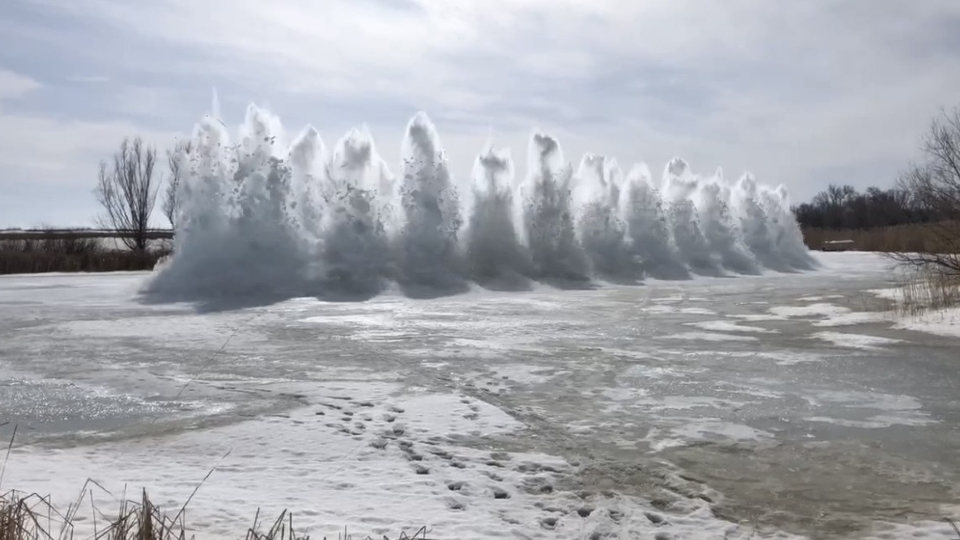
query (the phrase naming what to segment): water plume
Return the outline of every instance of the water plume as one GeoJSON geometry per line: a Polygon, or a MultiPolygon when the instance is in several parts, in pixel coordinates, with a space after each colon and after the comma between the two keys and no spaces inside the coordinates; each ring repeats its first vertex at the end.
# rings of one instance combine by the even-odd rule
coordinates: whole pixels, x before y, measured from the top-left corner
{"type": "Polygon", "coordinates": [[[513,194],[514,174],[514,164],[509,151],[495,149],[492,145],[476,158],[472,174],[473,182],[472,206],[467,231],[466,257],[469,276],[477,283],[488,288],[504,290],[517,290],[528,289],[530,285],[528,277],[533,273],[532,262],[521,244],[514,222],[515,214],[513,194]]]}
{"type": "Polygon", "coordinates": [[[782,272],[791,270],[776,246],[776,231],[761,199],[761,193],[752,174],[746,173],[738,181],[734,191],[735,195],[734,199],[739,220],[742,237],[744,242],[759,263],[765,267],[782,272]]]}
{"type": "Polygon", "coordinates": [[[535,133],[531,139],[528,151],[528,175],[523,186],[524,204],[523,218],[527,244],[532,260],[535,278],[570,285],[589,281],[589,268],[587,258],[577,238],[571,202],[572,166],[565,160],[559,141],[545,134],[535,133]]]}
{"type": "Polygon", "coordinates": [[[644,164],[636,164],[627,175],[621,206],[621,211],[627,228],[626,249],[631,256],[631,260],[637,263],[644,275],[660,279],[688,279],[690,274],[687,268],[680,262],[664,207],[663,200],[658,189],[654,187],[649,167],[644,164]]]}
{"type": "Polygon", "coordinates": [[[509,151],[487,144],[475,159],[469,185],[461,194],[452,175],[435,126],[423,112],[411,118],[404,135],[399,178],[378,155],[372,134],[365,128],[350,130],[329,151],[316,129],[308,126],[289,141],[277,116],[250,105],[234,141],[217,113],[205,116],[194,129],[191,147],[176,157],[183,164],[174,252],[145,284],[142,291],[147,301],[191,301],[212,309],[256,305],[306,295],[332,300],[364,300],[397,286],[407,296],[428,297],[468,291],[472,283],[494,290],[525,290],[534,280],[562,287],[588,287],[594,278],[632,284],[645,278],[689,279],[691,275],[728,276],[773,271],[792,272],[816,268],[816,262],[806,249],[785,189],[761,187],[749,173],[731,187],[720,171],[706,178],[697,175],[678,157],[667,164],[659,187],[654,186],[648,166],[637,163],[625,174],[613,157],[591,154],[584,156],[575,172],[555,137],[537,131],[530,137],[525,175],[518,174],[509,151]]]}
{"type": "Polygon", "coordinates": [[[809,270],[815,267],[816,263],[805,246],[799,225],[790,210],[788,193],[784,185],[774,189],[762,189],[760,199],[770,224],[773,247],[779,254],[787,267],[798,270],[809,270]]]}
{"type": "Polygon", "coordinates": [[[322,192],[325,210],[321,226],[322,236],[319,285],[322,296],[332,298],[369,298],[381,292],[387,284],[389,257],[389,247],[385,224],[390,209],[378,197],[379,190],[390,182],[383,177],[381,163],[372,138],[367,130],[352,130],[337,142],[327,167],[322,192]]]}
{"type": "Polygon", "coordinates": [[[601,155],[587,154],[582,159],[576,175],[576,185],[574,197],[578,217],[577,222],[578,237],[591,264],[594,274],[609,280],[622,281],[635,281],[642,277],[642,270],[629,253],[626,242],[626,225],[620,213],[620,197],[624,181],[622,171],[615,160],[601,155]]]}
{"type": "Polygon", "coordinates": [[[688,164],[680,158],[675,158],[666,165],[663,177],[663,191],[666,202],[668,221],[672,230],[672,235],[682,262],[694,273],[709,276],[719,276],[723,274],[719,259],[711,249],[701,227],[699,216],[692,198],[699,188],[699,179],[690,173],[688,164]]]}
{"type": "Polygon", "coordinates": [[[457,257],[458,236],[462,222],[457,191],[451,180],[447,165],[435,127],[424,113],[419,113],[409,122],[403,145],[403,176],[400,193],[400,202],[404,220],[397,251],[400,274],[396,277],[406,293],[417,296],[461,292],[467,290],[467,282],[458,270],[457,257]]]}
{"type": "Polygon", "coordinates": [[[279,123],[267,112],[251,105],[248,109],[238,145],[231,144],[229,136],[218,119],[206,116],[195,131],[193,150],[188,159],[188,167],[179,187],[181,206],[176,235],[176,251],[144,289],[148,297],[161,300],[194,301],[213,304],[258,303],[286,298],[305,291],[307,253],[303,250],[297,225],[290,212],[291,170],[280,157],[279,123]]]}
{"type": "Polygon", "coordinates": [[[723,183],[723,172],[719,168],[713,177],[700,182],[694,198],[700,220],[701,228],[712,252],[718,257],[722,267],[731,272],[742,274],[757,274],[760,270],[741,239],[729,204],[731,189],[723,183]]]}

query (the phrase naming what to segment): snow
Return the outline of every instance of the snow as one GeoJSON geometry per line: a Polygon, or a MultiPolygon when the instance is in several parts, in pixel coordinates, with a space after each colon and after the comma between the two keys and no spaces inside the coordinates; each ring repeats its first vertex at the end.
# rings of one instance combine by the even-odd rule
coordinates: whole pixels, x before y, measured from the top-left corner
{"type": "MultiPolygon", "coordinates": [[[[532,538],[581,538],[597,532],[622,538],[668,533],[678,537],[748,537],[748,530],[713,517],[705,502],[693,503],[682,512],[661,513],[644,500],[627,496],[582,496],[551,487],[570,473],[570,464],[553,456],[518,452],[489,452],[457,445],[456,437],[482,437],[522,430],[524,425],[483,402],[450,394],[398,392],[399,385],[369,379],[363,382],[345,381],[310,387],[310,406],[275,416],[204,431],[192,431],[173,436],[66,449],[14,448],[5,481],[55,496],[54,501],[65,506],[88,477],[94,479],[113,494],[123,493],[125,486],[149,486],[155,503],[168,508],[177,507],[211,469],[216,469],[189,505],[193,522],[207,523],[195,531],[198,538],[242,537],[258,507],[267,518],[289,508],[300,531],[316,537],[339,530],[347,523],[353,533],[396,535],[401,528],[411,533],[424,524],[433,534],[466,539],[483,539],[520,534],[532,538]],[[662,515],[663,522],[655,525],[646,514],[662,515]],[[265,492],[283,496],[264,499],[265,492]]],[[[675,430],[678,437],[701,438],[714,434],[755,437],[748,427],[701,421],[675,430]]],[[[110,495],[96,491],[97,502],[110,505],[110,495]]],[[[77,534],[87,534],[92,522],[81,522],[77,534]]],[[[288,390],[304,392],[309,388],[293,384],[288,390]]]]}
{"type": "Polygon", "coordinates": [[[734,322],[722,320],[709,321],[690,323],[687,325],[696,327],[705,330],[717,332],[736,332],[759,333],[776,333],[778,331],[755,326],[740,325],[734,322]]]}
{"type": "Polygon", "coordinates": [[[840,313],[838,312],[820,321],[812,322],[813,326],[824,327],[854,326],[864,324],[879,323],[890,322],[893,318],[889,312],[848,312],[840,313]]]}
{"type": "Polygon", "coordinates": [[[785,318],[798,317],[796,318],[806,317],[810,318],[817,317],[830,317],[848,313],[850,309],[826,303],[816,303],[805,306],[781,306],[773,307],[768,310],[775,317],[785,318]]]}
{"type": "Polygon", "coordinates": [[[920,401],[910,396],[852,391],[829,391],[815,394],[812,399],[818,403],[829,403],[842,407],[838,411],[861,413],[861,412],[874,413],[858,419],[818,416],[806,417],[807,421],[833,424],[864,429],[875,429],[886,428],[894,425],[911,426],[922,426],[939,423],[924,410],[920,401]]]}
{"type": "Polygon", "coordinates": [[[674,313],[692,315],[698,315],[715,316],[716,312],[705,308],[689,307],[682,308],[670,305],[665,305],[662,304],[658,305],[640,308],[645,312],[653,314],[667,314],[674,313]]]}
{"type": "MultiPolygon", "coordinates": [[[[946,337],[960,337],[960,307],[925,310],[916,314],[890,314],[887,319],[895,323],[894,328],[926,333],[946,337]]],[[[870,289],[867,292],[879,298],[892,301],[898,303],[902,301],[903,295],[899,288],[870,289]]]]}
{"type": "Polygon", "coordinates": [[[902,342],[902,340],[877,336],[832,332],[818,332],[813,335],[814,338],[826,341],[838,346],[861,349],[872,349],[902,342]]]}
{"type": "Polygon", "coordinates": [[[752,341],[757,341],[757,337],[731,334],[726,334],[714,332],[684,332],[665,336],[664,339],[677,340],[691,340],[712,342],[735,341],[747,342],[752,341]]]}
{"type": "Polygon", "coordinates": [[[772,434],[743,425],[711,419],[703,420],[690,419],[681,426],[671,430],[671,434],[677,436],[682,440],[708,440],[717,436],[728,439],[760,441],[766,439],[773,438],[772,434]]]}
{"type": "MultiPolygon", "coordinates": [[[[874,458],[900,452],[906,475],[933,460],[949,484],[956,464],[942,449],[952,447],[949,382],[927,376],[952,360],[949,340],[931,340],[909,330],[951,328],[956,315],[914,321],[850,309],[864,291],[883,287],[884,262],[871,254],[814,254],[822,269],[809,273],[724,278],[698,277],[685,282],[652,280],[640,287],[606,284],[578,291],[537,286],[522,292],[467,291],[463,295],[417,300],[392,290],[361,302],[330,302],[300,297],[265,306],[214,310],[187,304],[142,304],[133,298],[145,274],[28,276],[0,277],[0,410],[16,411],[22,430],[7,467],[3,486],[50,494],[67,505],[89,477],[116,494],[145,487],[164,508],[178,507],[212,468],[217,467],[187,509],[199,539],[243,536],[258,507],[267,518],[289,508],[297,528],[317,538],[344,530],[380,538],[428,526],[431,538],[801,538],[786,532],[800,523],[784,517],[784,530],[734,523],[716,508],[738,509],[738,490],[715,491],[715,476],[744,474],[728,457],[777,448],[788,456],[781,462],[762,462],[774,482],[782,467],[816,468],[826,458],[812,446],[787,453],[807,441],[829,449],[838,440],[863,444],[862,469],[838,473],[833,488],[840,490],[849,475],[885,474],[871,466],[874,458]],[[676,461],[685,449],[716,461],[676,461]],[[690,481],[691,469],[707,480],[690,481]]],[[[950,538],[942,523],[908,520],[918,515],[911,501],[924,500],[923,510],[952,501],[932,488],[905,481],[902,498],[884,512],[885,500],[859,519],[857,538],[950,538]]],[[[800,499],[789,485],[771,492],[771,511],[807,512],[805,498],[831,496],[812,487],[800,499]]],[[[95,489],[96,501],[106,504],[112,496],[95,489]]],[[[824,537],[813,525],[807,537],[824,537]]]]}
{"type": "Polygon", "coordinates": [[[809,296],[801,297],[796,300],[806,302],[822,302],[823,300],[840,299],[844,298],[843,295],[825,295],[823,296],[809,296]]]}
{"type": "Polygon", "coordinates": [[[899,288],[885,288],[881,289],[872,289],[865,292],[867,292],[874,295],[879,298],[883,299],[892,300],[899,300],[902,296],[901,292],[899,288]]]}
{"type": "Polygon", "coordinates": [[[948,337],[960,338],[960,308],[949,308],[940,310],[933,310],[916,315],[904,315],[900,317],[895,326],[896,328],[921,332],[948,337]]]}

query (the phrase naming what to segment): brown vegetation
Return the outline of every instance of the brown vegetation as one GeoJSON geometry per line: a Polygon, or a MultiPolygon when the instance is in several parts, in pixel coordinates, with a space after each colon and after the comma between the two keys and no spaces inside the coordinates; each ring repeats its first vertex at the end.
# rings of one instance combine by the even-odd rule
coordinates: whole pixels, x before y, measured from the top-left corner
{"type": "MultiPolygon", "coordinates": [[[[0,540],[73,540],[76,526],[81,520],[88,528],[92,527],[92,535],[84,536],[93,540],[185,540],[193,537],[186,520],[186,505],[179,508],[172,516],[153,504],[144,490],[139,500],[121,499],[114,512],[103,512],[93,501],[94,489],[87,489],[91,485],[102,490],[96,483],[89,481],[75,501],[64,511],[55,507],[47,497],[13,491],[0,495],[0,540]]],[[[309,540],[308,536],[297,533],[294,528],[293,516],[285,510],[276,520],[261,525],[258,511],[253,524],[246,533],[245,540],[309,540]],[[262,525],[269,525],[266,530],[262,525]]],[[[426,528],[421,528],[411,536],[401,532],[397,540],[427,540],[426,528]]],[[[337,537],[345,540],[351,537],[345,532],[337,537]]]]}
{"type": "Polygon", "coordinates": [[[921,267],[905,266],[899,279],[900,285],[897,290],[896,305],[899,312],[906,315],[916,316],[927,312],[943,310],[960,306],[960,275],[953,274],[934,265],[928,265],[921,267]]]}
{"type": "Polygon", "coordinates": [[[151,270],[162,256],[166,254],[165,250],[132,251],[121,249],[109,249],[99,240],[92,238],[51,238],[38,237],[12,240],[0,240],[0,274],[63,272],[95,272],[151,270]]]}
{"type": "MultiPolygon", "coordinates": [[[[61,513],[48,499],[35,494],[24,494],[13,491],[0,496],[0,540],[69,540],[73,538],[80,512],[92,514],[93,540],[185,540],[189,537],[183,507],[172,517],[153,504],[144,490],[140,500],[122,499],[116,510],[108,514],[99,510],[93,502],[93,490],[87,491],[86,486],[77,500],[61,513]],[[86,506],[84,498],[90,506],[89,511],[84,512],[80,509],[86,506]]],[[[293,529],[292,517],[285,511],[268,531],[261,531],[257,519],[246,535],[246,540],[307,540],[308,537],[297,535],[293,529]]]]}
{"type": "MultiPolygon", "coordinates": [[[[935,230],[933,224],[919,223],[867,229],[841,229],[803,228],[803,234],[806,245],[811,249],[822,250],[826,242],[848,240],[853,240],[852,249],[858,251],[916,253],[938,253],[946,247],[936,232],[949,229],[949,225],[937,224],[935,230]]],[[[953,223],[954,229],[960,234],[960,223],[953,223]]]]}
{"type": "Polygon", "coordinates": [[[937,245],[937,249],[918,252],[889,250],[888,255],[902,264],[920,268],[932,267],[949,275],[960,276],[960,106],[934,120],[923,142],[922,148],[924,159],[921,163],[912,165],[901,177],[899,183],[902,188],[911,193],[912,197],[939,219],[930,223],[928,231],[929,235],[937,245]]]}

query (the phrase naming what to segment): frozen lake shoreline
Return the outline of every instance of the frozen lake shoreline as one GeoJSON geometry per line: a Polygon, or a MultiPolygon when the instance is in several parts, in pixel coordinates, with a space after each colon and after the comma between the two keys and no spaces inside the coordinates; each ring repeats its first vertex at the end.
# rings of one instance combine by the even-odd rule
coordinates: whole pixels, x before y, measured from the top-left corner
{"type": "Polygon", "coordinates": [[[313,537],[349,527],[354,532],[391,533],[428,524],[440,538],[601,538],[606,537],[749,538],[757,522],[764,537],[903,537],[904,526],[929,538],[953,538],[952,529],[936,520],[956,513],[960,480],[960,404],[956,403],[958,339],[901,328],[882,311],[889,302],[869,291],[890,287],[884,259],[868,253],[818,254],[825,267],[817,272],[649,283],[638,287],[602,286],[594,290],[503,293],[480,291],[426,301],[386,295],[361,303],[328,303],[303,298],[261,308],[198,314],[188,305],[143,305],[131,299],[145,274],[25,276],[0,277],[0,408],[19,431],[3,485],[72,499],[88,476],[111,488],[146,486],[165,506],[183,501],[212,466],[220,467],[190,505],[199,536],[242,535],[259,505],[269,512],[288,507],[313,537]]]}

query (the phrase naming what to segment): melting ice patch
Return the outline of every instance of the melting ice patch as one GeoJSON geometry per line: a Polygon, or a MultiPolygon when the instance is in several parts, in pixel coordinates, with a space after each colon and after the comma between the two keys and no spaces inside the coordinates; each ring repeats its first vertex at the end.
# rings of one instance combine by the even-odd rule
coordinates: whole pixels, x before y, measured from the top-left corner
{"type": "Polygon", "coordinates": [[[685,332],[666,336],[663,339],[680,340],[690,340],[716,342],[735,341],[757,341],[756,337],[750,336],[712,332],[685,332]]]}
{"type": "Polygon", "coordinates": [[[854,334],[831,332],[819,332],[813,335],[814,338],[829,342],[837,346],[842,347],[871,350],[881,348],[884,346],[902,342],[902,340],[868,335],[854,334]]]}
{"type": "Polygon", "coordinates": [[[714,332],[736,332],[759,333],[778,333],[778,331],[755,326],[740,325],[733,322],[721,320],[687,323],[687,325],[714,332]]]}

